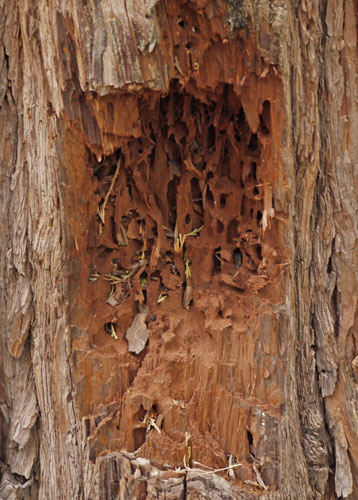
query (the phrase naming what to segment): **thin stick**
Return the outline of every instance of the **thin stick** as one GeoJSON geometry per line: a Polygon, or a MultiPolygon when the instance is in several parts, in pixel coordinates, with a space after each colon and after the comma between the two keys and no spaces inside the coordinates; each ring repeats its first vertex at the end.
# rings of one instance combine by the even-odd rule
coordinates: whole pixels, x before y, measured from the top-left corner
{"type": "Polygon", "coordinates": [[[264,482],[262,478],[260,473],[254,463],[253,465],[253,469],[256,475],[257,481],[260,486],[267,491],[268,487],[264,482]]]}
{"type": "Polygon", "coordinates": [[[209,471],[203,473],[208,474],[212,474],[217,472],[226,471],[226,470],[241,466],[243,465],[240,463],[223,468],[209,471]]]}
{"type": "Polygon", "coordinates": [[[212,469],[210,467],[204,465],[199,463],[200,462],[193,461],[193,463],[201,466],[202,467],[211,469],[211,470],[207,471],[203,471],[200,467],[191,468],[186,465],[186,458],[184,455],[183,459],[184,465],[184,469],[187,471],[195,472],[194,471],[200,472],[204,474],[214,474],[214,473],[223,471],[235,468],[236,467],[242,466],[242,464],[240,463],[229,466],[224,468],[218,469],[212,469]]]}
{"type": "Polygon", "coordinates": [[[261,465],[261,464],[250,452],[249,455],[253,461],[255,461],[260,467],[261,465]]]}
{"type": "Polygon", "coordinates": [[[98,211],[98,213],[101,219],[103,226],[105,223],[105,208],[109,198],[111,194],[111,192],[114,186],[116,179],[118,175],[121,164],[121,160],[119,160],[117,164],[117,167],[112,179],[111,184],[102,205],[98,211]]]}
{"type": "Polygon", "coordinates": [[[161,431],[158,426],[157,426],[155,421],[154,418],[150,418],[149,421],[150,427],[152,427],[156,430],[157,430],[158,433],[161,433],[161,431]]]}
{"type": "Polygon", "coordinates": [[[200,463],[201,462],[198,462],[193,460],[193,464],[200,465],[200,466],[210,470],[212,471],[216,470],[214,469],[213,468],[200,463]]]}

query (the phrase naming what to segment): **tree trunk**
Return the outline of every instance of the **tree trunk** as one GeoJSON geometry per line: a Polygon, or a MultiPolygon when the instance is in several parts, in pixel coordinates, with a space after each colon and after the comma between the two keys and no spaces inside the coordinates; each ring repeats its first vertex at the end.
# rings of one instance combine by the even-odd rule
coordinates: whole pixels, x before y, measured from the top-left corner
{"type": "Polygon", "coordinates": [[[358,151],[356,137],[358,114],[357,1],[349,0],[118,0],[28,1],[0,0],[0,114],[1,236],[0,499],[269,499],[274,500],[358,498],[358,308],[358,194],[358,151]]]}

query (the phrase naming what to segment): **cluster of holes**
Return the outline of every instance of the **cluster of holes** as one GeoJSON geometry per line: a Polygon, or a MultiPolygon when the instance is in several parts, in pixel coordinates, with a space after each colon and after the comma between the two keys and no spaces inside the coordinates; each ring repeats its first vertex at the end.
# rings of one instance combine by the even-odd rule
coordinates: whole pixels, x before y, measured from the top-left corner
{"type": "MultiPolygon", "coordinates": [[[[171,274],[180,277],[185,285],[184,268],[179,265],[174,249],[175,238],[202,228],[194,237],[186,239],[182,252],[188,251],[191,263],[202,261],[202,247],[213,256],[205,275],[216,276],[222,272],[237,279],[241,272],[255,273],[262,258],[260,242],[260,230],[263,214],[263,181],[260,175],[261,149],[260,137],[270,135],[270,102],[264,101],[259,130],[253,134],[248,125],[242,105],[230,85],[222,86],[216,94],[201,100],[181,90],[174,83],[169,94],[157,101],[155,109],[142,110],[142,137],[129,139],[121,148],[101,162],[93,161],[93,173],[98,181],[96,193],[101,204],[105,198],[119,162],[121,166],[113,191],[108,198],[103,246],[97,248],[107,272],[110,264],[119,272],[131,273],[131,277],[122,281],[122,294],[118,294],[118,302],[133,296],[132,270],[144,266],[137,280],[142,289],[143,297],[147,300],[147,290],[155,280],[160,282],[158,293],[163,295],[166,291],[161,279],[163,269],[169,265],[171,274]],[[153,252],[159,250],[156,273],[149,276],[147,267],[153,252]],[[119,246],[107,244],[110,240],[119,246]]],[[[105,324],[106,331],[112,330],[112,325],[105,324]]],[[[197,279],[196,286],[201,286],[197,279]]]]}

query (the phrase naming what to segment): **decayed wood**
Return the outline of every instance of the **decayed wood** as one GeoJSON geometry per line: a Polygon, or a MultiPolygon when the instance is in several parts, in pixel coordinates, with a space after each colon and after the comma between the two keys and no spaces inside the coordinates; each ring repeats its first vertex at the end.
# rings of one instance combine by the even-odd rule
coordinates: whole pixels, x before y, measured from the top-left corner
{"type": "MultiPolygon", "coordinates": [[[[358,495],[357,347],[357,148],[355,141],[357,114],[357,4],[352,0],[285,2],[223,1],[170,2],[150,0],[120,2],[4,1],[0,1],[0,228],[0,328],[0,424],[0,499],[125,498],[216,498],[315,499],[354,498],[358,495]],[[260,135],[260,166],[263,182],[262,259],[278,264],[270,277],[253,273],[245,275],[241,261],[236,278],[223,273],[220,283],[250,299],[258,321],[253,325],[241,323],[234,332],[246,348],[241,367],[230,362],[231,337],[224,337],[236,320],[230,304],[216,304],[215,289],[211,301],[193,288],[194,308],[182,308],[179,271],[165,277],[166,290],[158,290],[158,304],[170,309],[170,295],[179,287],[181,313],[161,325],[168,360],[155,356],[131,359],[119,340],[117,348],[92,336],[88,317],[101,312],[90,310],[91,296],[84,277],[91,247],[89,218],[98,206],[99,183],[92,175],[90,164],[120,151],[123,155],[129,139],[140,138],[159,99],[178,88],[209,106],[217,105],[223,82],[240,100],[250,133],[257,133],[264,115],[264,102],[271,102],[271,135],[260,135]],[[236,475],[236,483],[196,470],[173,470],[179,455],[195,459],[178,436],[185,431],[180,422],[197,432],[191,451],[221,464],[231,447],[241,451],[245,464],[236,475]],[[176,344],[186,314],[195,314],[196,306],[205,319],[196,341],[205,339],[209,365],[203,367],[176,344]],[[164,373],[182,363],[183,400],[171,399],[164,378],[156,382],[153,367],[162,363],[164,373]],[[166,411],[161,432],[146,427],[139,409],[159,419],[159,403],[166,411]],[[225,332],[219,361],[209,334],[217,328],[225,332]],[[238,393],[226,395],[222,379],[231,376],[238,393]],[[188,393],[196,394],[200,405],[187,416],[188,393]],[[120,449],[137,445],[135,436],[145,436],[135,456],[120,449]],[[262,468],[267,491],[257,483],[254,466],[262,468]],[[162,467],[156,467],[139,455],[141,450],[162,467]],[[177,364],[171,345],[184,359],[177,364]],[[270,234],[277,234],[276,248],[271,243],[270,234]],[[214,399],[219,417],[211,415],[214,399]],[[198,33],[198,47],[190,38],[194,34],[198,33]],[[152,393],[145,377],[152,377],[152,393]],[[113,351],[122,361],[117,366],[113,351]]],[[[151,201],[151,190],[132,166],[134,179],[157,226],[158,238],[149,263],[156,269],[166,231],[161,213],[151,201]]],[[[182,167],[170,164],[185,207],[185,171],[197,176],[203,193],[215,187],[188,159],[182,167]]],[[[193,241],[186,265],[180,252],[170,265],[184,273],[193,265],[196,250],[206,257],[197,240],[193,241]]],[[[217,248],[216,263],[219,271],[232,255],[217,248]]],[[[118,213],[112,216],[123,234],[121,203],[116,199],[118,213]]],[[[136,278],[132,283],[137,297],[145,298],[136,278]]],[[[137,229],[127,224],[130,233],[125,248],[137,229]]],[[[175,120],[167,126],[180,136],[175,120]]],[[[165,182],[161,172],[152,182],[165,182]]],[[[126,180],[119,175],[118,186],[126,186],[126,180]]],[[[236,144],[229,125],[227,135],[236,144]]]]}

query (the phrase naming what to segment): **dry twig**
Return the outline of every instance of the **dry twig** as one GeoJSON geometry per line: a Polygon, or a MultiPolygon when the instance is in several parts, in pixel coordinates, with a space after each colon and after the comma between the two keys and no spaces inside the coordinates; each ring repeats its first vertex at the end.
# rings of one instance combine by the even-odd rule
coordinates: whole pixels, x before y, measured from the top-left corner
{"type": "Polygon", "coordinates": [[[101,206],[98,207],[98,211],[97,212],[101,221],[101,223],[102,227],[105,223],[105,209],[113,188],[118,175],[121,164],[121,160],[119,160],[117,164],[117,167],[112,179],[109,189],[101,206]]]}

